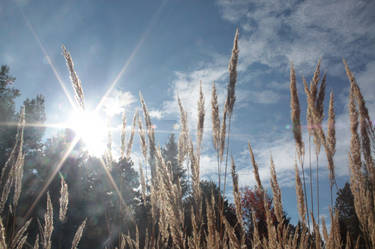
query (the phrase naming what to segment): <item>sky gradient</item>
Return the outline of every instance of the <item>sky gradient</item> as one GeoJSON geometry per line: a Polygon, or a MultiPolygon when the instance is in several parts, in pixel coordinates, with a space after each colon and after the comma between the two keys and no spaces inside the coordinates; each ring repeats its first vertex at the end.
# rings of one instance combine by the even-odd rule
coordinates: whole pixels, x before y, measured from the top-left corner
{"type": "MultiPolygon", "coordinates": [[[[294,185],[294,168],[295,146],[291,129],[289,102],[289,76],[290,62],[294,63],[297,76],[297,86],[302,106],[302,120],[305,120],[305,99],[303,95],[302,75],[310,82],[317,60],[322,59],[321,72],[327,72],[327,93],[332,90],[335,95],[337,146],[335,164],[339,188],[349,179],[347,153],[349,149],[349,125],[347,109],[349,86],[341,59],[346,59],[356,78],[366,99],[371,117],[375,115],[375,1],[339,0],[335,1],[229,0],[205,1],[166,0],[160,1],[85,0],[79,1],[5,0],[0,3],[0,29],[2,33],[0,44],[0,63],[9,65],[12,75],[17,78],[14,86],[21,90],[22,96],[17,104],[40,93],[46,97],[47,124],[66,122],[71,113],[71,107],[48,61],[47,54],[69,92],[73,96],[68,73],[60,46],[65,45],[72,55],[77,73],[81,79],[88,108],[93,109],[110,85],[116,80],[116,85],[104,104],[103,112],[111,116],[113,126],[120,127],[120,114],[125,107],[129,126],[135,109],[139,108],[138,91],[142,92],[156,126],[157,140],[163,146],[169,133],[178,132],[176,125],[179,121],[177,99],[179,95],[187,111],[190,127],[194,137],[197,118],[197,105],[200,81],[206,98],[206,117],[201,166],[202,178],[216,180],[216,158],[212,145],[210,111],[211,85],[214,80],[218,90],[220,109],[222,111],[229,74],[227,70],[236,26],[240,31],[237,94],[232,126],[230,153],[234,156],[238,170],[241,186],[255,186],[247,145],[247,141],[251,141],[260,169],[261,180],[268,186],[269,172],[269,157],[273,156],[279,181],[282,185],[284,206],[293,223],[298,221],[294,185]]],[[[324,153],[320,154],[321,203],[321,215],[328,215],[329,194],[328,171],[324,153]]],[[[114,130],[114,143],[118,152],[120,139],[119,132],[114,130]]],[[[138,140],[136,136],[134,159],[140,158],[138,140]]],[[[302,121],[306,146],[307,144],[306,121],[302,121]]],[[[47,129],[46,138],[56,133],[56,129],[47,129]]]]}

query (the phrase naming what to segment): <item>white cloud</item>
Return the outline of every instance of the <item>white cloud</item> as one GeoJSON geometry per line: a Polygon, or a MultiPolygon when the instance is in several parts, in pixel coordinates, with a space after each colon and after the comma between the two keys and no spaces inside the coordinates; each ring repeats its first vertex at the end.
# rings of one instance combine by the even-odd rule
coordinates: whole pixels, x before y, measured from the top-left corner
{"type": "Polygon", "coordinates": [[[375,82],[374,78],[375,70],[375,61],[371,61],[371,62],[367,64],[364,70],[365,71],[360,72],[356,78],[359,85],[363,94],[365,99],[371,106],[368,106],[369,109],[374,111],[375,107],[374,105],[375,103],[375,82]]]}
{"type": "MultiPolygon", "coordinates": [[[[269,187],[270,171],[270,159],[271,153],[275,163],[279,184],[283,187],[295,187],[294,171],[295,149],[295,143],[292,133],[290,129],[279,135],[279,138],[266,141],[252,141],[254,151],[259,168],[259,172],[264,185],[269,187]]],[[[349,173],[348,162],[348,153],[350,146],[350,123],[346,106],[343,113],[336,113],[336,135],[337,139],[336,150],[336,154],[334,158],[336,177],[347,177],[349,173]]],[[[189,74],[178,73],[178,79],[175,83],[175,92],[182,92],[182,98],[186,109],[194,121],[192,124],[196,125],[196,103],[198,99],[199,85],[186,80],[189,76],[189,74]]],[[[372,75],[375,70],[375,62],[371,62],[365,66],[364,70],[357,74],[357,80],[366,99],[370,114],[374,114],[375,108],[375,89],[372,75]]],[[[255,185],[252,166],[247,148],[241,155],[236,155],[236,163],[238,170],[240,186],[255,185]]],[[[201,174],[203,178],[208,178],[216,181],[217,166],[215,155],[203,154],[201,161],[201,174]]],[[[256,92],[240,91],[241,94],[253,100],[250,101],[264,104],[276,102],[279,96],[277,93],[266,90],[256,92]]],[[[328,170],[325,152],[322,146],[319,158],[320,177],[323,181],[328,180],[328,170]]],[[[307,167],[309,159],[308,150],[308,133],[304,125],[304,140],[306,153],[305,160],[305,167],[307,167]]],[[[289,82],[280,83],[276,82],[272,82],[266,87],[282,89],[288,89],[289,82]]],[[[312,142],[312,156],[311,161],[315,171],[316,160],[315,157],[315,148],[312,142]]],[[[224,87],[219,88],[219,96],[222,104],[226,93],[224,87]]],[[[210,84],[207,84],[202,86],[205,92],[210,92],[210,84]]],[[[175,102],[167,102],[167,104],[172,106],[178,104],[175,102]]],[[[323,123],[323,130],[327,129],[326,120],[323,123]]],[[[211,97],[206,95],[206,105],[211,97]]],[[[228,186],[231,186],[231,180],[228,178],[228,186]]],[[[206,112],[206,117],[209,119],[210,114],[206,112]]],[[[347,103],[347,96],[345,96],[345,103],[347,103]]],[[[211,124],[206,119],[206,124],[211,124]]],[[[308,177],[308,172],[306,171],[306,177],[308,177]]],[[[335,103],[337,109],[337,99],[335,103]]],[[[193,73],[190,75],[199,75],[193,73]]]]}
{"type": "MultiPolygon", "coordinates": [[[[357,40],[371,40],[375,38],[370,32],[374,25],[364,20],[370,15],[368,11],[363,9],[362,3],[357,4],[353,1],[344,0],[342,6],[337,1],[328,3],[321,0],[316,2],[306,1],[298,4],[294,1],[251,1],[240,0],[236,1],[218,0],[219,4],[222,8],[224,18],[233,22],[241,21],[243,35],[240,35],[240,56],[239,73],[245,72],[252,63],[257,62],[267,65],[274,71],[283,71],[289,67],[289,61],[292,60],[300,73],[311,72],[319,58],[323,56],[339,58],[343,56],[352,58],[354,64],[359,56],[366,52],[369,46],[365,41],[353,44],[357,40]],[[360,16],[357,20],[351,21],[347,16],[353,16],[355,12],[360,16]]],[[[176,80],[171,84],[172,99],[163,103],[162,114],[167,115],[178,115],[177,95],[181,98],[184,107],[187,112],[192,136],[194,137],[197,120],[197,105],[199,94],[199,84],[201,80],[205,99],[206,107],[205,134],[209,134],[211,123],[210,114],[211,84],[215,80],[219,97],[220,107],[223,106],[226,92],[224,83],[227,76],[227,59],[217,55],[212,63],[201,62],[198,69],[188,72],[176,72],[176,80]]],[[[270,171],[270,154],[273,156],[280,185],[290,187],[295,186],[294,173],[295,145],[291,129],[279,135],[278,139],[265,142],[254,141],[253,147],[259,167],[260,176],[265,186],[269,185],[270,171]]],[[[236,106],[242,106],[246,101],[261,104],[268,104],[277,103],[281,97],[280,92],[289,89],[289,82],[272,82],[263,86],[261,90],[257,89],[247,90],[236,90],[237,100],[236,106]]],[[[337,139],[336,155],[334,159],[336,167],[336,176],[348,176],[348,164],[347,153],[349,149],[350,135],[348,113],[337,113],[336,129],[337,139]]],[[[370,62],[357,78],[367,100],[370,108],[374,106],[375,98],[375,89],[372,75],[375,70],[375,62],[370,62]]],[[[250,160],[247,149],[236,163],[238,170],[240,186],[251,185],[255,184],[250,160]]],[[[216,157],[204,151],[201,158],[201,174],[202,178],[216,179],[217,167],[216,157]]],[[[322,179],[328,180],[328,169],[323,147],[319,159],[320,172],[322,179]]],[[[308,137],[305,130],[304,135],[306,152],[308,147],[308,137]]],[[[311,156],[312,166],[316,163],[315,156],[311,156]]],[[[205,136],[204,144],[210,142],[209,136],[205,136]]],[[[308,161],[308,152],[305,158],[305,166],[308,161]]],[[[250,81],[245,81],[240,86],[246,84],[250,81]]]]}
{"type": "MultiPolygon", "coordinates": [[[[260,176],[262,181],[265,186],[269,186],[270,174],[270,156],[272,155],[274,161],[278,179],[280,185],[284,187],[291,187],[295,186],[294,170],[295,150],[295,143],[292,135],[292,131],[288,130],[281,134],[280,138],[276,140],[266,142],[262,141],[252,141],[252,146],[259,169],[260,176]]],[[[336,121],[336,136],[337,140],[336,147],[336,153],[334,159],[336,177],[349,176],[348,152],[350,148],[350,124],[348,112],[345,112],[338,115],[336,121]]],[[[255,185],[253,171],[248,150],[247,149],[241,153],[241,159],[238,160],[238,165],[241,169],[238,171],[239,175],[239,181],[241,186],[250,185],[255,185]]],[[[323,146],[319,156],[319,164],[321,180],[328,180],[328,174],[327,161],[323,146]]],[[[306,178],[308,175],[307,169],[309,164],[308,143],[308,135],[305,127],[304,129],[303,138],[304,139],[306,155],[305,156],[305,170],[306,178]]],[[[312,156],[311,160],[314,170],[316,166],[315,151],[315,147],[312,142],[312,156]]],[[[322,129],[327,130],[327,125],[324,121],[322,129]]],[[[371,105],[375,102],[369,102],[371,105]]]]}
{"type": "Polygon", "coordinates": [[[156,119],[160,119],[164,116],[163,115],[162,111],[158,110],[151,110],[149,113],[150,117],[156,119]]]}
{"type": "Polygon", "coordinates": [[[293,1],[273,0],[269,1],[255,0],[241,0],[237,1],[225,0],[218,0],[218,4],[221,8],[223,18],[232,22],[241,24],[240,47],[240,66],[245,68],[252,63],[257,62],[273,67],[287,69],[289,61],[293,61],[297,70],[305,72],[310,71],[320,57],[331,59],[336,59],[336,63],[343,57],[350,59],[354,63],[360,63],[364,56],[374,55],[375,25],[373,12],[375,8],[375,1],[337,0],[328,2],[323,0],[313,1],[293,1]]]}
{"type": "Polygon", "coordinates": [[[123,91],[116,89],[111,92],[111,93],[105,100],[103,105],[105,113],[110,116],[113,116],[122,113],[124,110],[124,108],[129,106],[136,101],[136,100],[132,93],[131,93],[127,91],[123,91]]]}
{"type": "Polygon", "coordinates": [[[217,81],[222,81],[226,75],[227,71],[226,65],[225,65],[220,62],[213,65],[209,65],[204,68],[198,69],[194,71],[185,73],[181,72],[176,72],[176,80],[172,83],[171,88],[173,96],[171,100],[164,101],[163,106],[163,112],[167,115],[179,115],[178,101],[176,97],[179,97],[188,115],[188,121],[190,126],[191,134],[194,135],[197,122],[198,111],[197,110],[197,105],[199,97],[200,81],[202,84],[202,88],[205,98],[205,108],[206,112],[205,121],[205,131],[209,130],[211,126],[211,116],[209,112],[210,108],[212,82],[215,82],[217,90],[219,104],[219,108],[223,107],[226,91],[224,86],[217,81]]]}
{"type": "Polygon", "coordinates": [[[217,162],[216,155],[202,154],[200,160],[200,171],[202,178],[207,178],[212,179],[212,176],[214,176],[216,180],[217,172],[217,162]]]}

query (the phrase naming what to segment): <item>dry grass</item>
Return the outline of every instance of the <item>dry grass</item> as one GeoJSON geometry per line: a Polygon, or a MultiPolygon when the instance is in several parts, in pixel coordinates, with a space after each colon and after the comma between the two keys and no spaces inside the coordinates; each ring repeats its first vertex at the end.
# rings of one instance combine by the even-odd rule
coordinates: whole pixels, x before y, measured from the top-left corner
{"type": "Polygon", "coordinates": [[[302,138],[302,134],[300,120],[300,107],[296,83],[296,76],[293,64],[291,65],[290,76],[290,88],[291,100],[290,104],[291,110],[291,117],[293,129],[293,132],[296,143],[297,148],[298,156],[301,157],[304,155],[304,144],[302,138]]]}
{"type": "Polygon", "coordinates": [[[1,173],[0,182],[1,191],[0,206],[0,215],[3,211],[10,194],[13,185],[14,190],[13,205],[16,208],[21,191],[21,187],[23,172],[24,156],[22,148],[23,146],[23,138],[25,123],[25,112],[24,108],[22,108],[19,119],[18,124],[17,132],[15,140],[15,144],[11,152],[9,157],[4,166],[1,173]]]}
{"type": "Polygon", "coordinates": [[[82,236],[82,234],[86,224],[86,220],[87,220],[86,218],[83,222],[78,228],[75,234],[72,242],[72,245],[71,249],[77,249],[77,247],[82,236]]]}
{"type": "Polygon", "coordinates": [[[65,46],[62,46],[63,52],[69,72],[70,72],[70,76],[72,84],[75,94],[75,99],[80,109],[83,110],[85,109],[85,104],[83,90],[81,82],[79,78],[74,69],[74,64],[72,58],[70,54],[66,49],[65,46]]]}
{"type": "MultiPolygon", "coordinates": [[[[296,192],[301,226],[297,226],[296,231],[291,231],[289,226],[285,225],[280,188],[277,179],[276,167],[271,156],[270,164],[274,211],[277,223],[272,220],[271,209],[266,197],[263,204],[266,212],[267,236],[263,237],[259,234],[255,212],[251,215],[255,225],[250,244],[246,245],[245,232],[235,160],[231,157],[231,167],[235,213],[237,218],[237,224],[233,226],[223,214],[222,197],[217,201],[212,194],[209,199],[203,200],[200,184],[200,147],[202,142],[205,113],[202,87],[200,87],[198,106],[197,138],[194,144],[189,133],[187,115],[182,103],[178,98],[181,130],[178,143],[178,161],[181,165],[185,164],[190,165],[193,205],[190,210],[184,210],[181,186],[179,181],[174,181],[170,162],[165,162],[160,149],[156,145],[153,125],[145,101],[140,93],[140,99],[146,131],[141,117],[135,112],[127,148],[125,148],[125,135],[126,119],[124,113],[121,137],[121,157],[131,157],[131,150],[137,124],[144,162],[151,160],[151,182],[147,191],[147,171],[145,177],[140,163],[140,178],[143,203],[151,206],[152,221],[147,226],[145,240],[141,242],[138,226],[127,235],[122,234],[118,248],[141,248],[141,244],[147,248],[213,248],[217,249],[236,248],[300,248],[358,248],[359,240],[353,245],[348,238],[346,245],[342,245],[337,211],[331,211],[331,228],[328,232],[323,218],[321,228],[313,213],[309,214],[306,189],[296,159],[295,166],[296,192]],[[188,232],[185,226],[186,219],[190,219],[192,231],[188,232]],[[305,225],[310,221],[309,215],[311,215],[312,229],[305,225]],[[204,203],[206,208],[204,219],[202,207],[204,203]],[[220,206],[216,211],[215,206],[220,206]],[[190,213],[190,217],[184,214],[190,213]]],[[[352,73],[344,62],[350,85],[349,111],[352,135],[349,155],[351,176],[351,188],[353,193],[356,213],[359,219],[364,237],[366,248],[375,248],[375,191],[375,172],[371,149],[370,137],[374,132],[364,99],[352,73]]],[[[24,119],[24,111],[21,111],[15,145],[1,173],[0,184],[0,248],[22,248],[27,239],[27,231],[31,219],[20,226],[11,238],[6,238],[6,232],[3,223],[3,212],[13,187],[13,206],[10,211],[15,210],[21,189],[24,156],[22,150],[24,119]]],[[[309,126],[309,134],[314,137],[317,155],[322,144],[326,154],[330,174],[331,192],[335,179],[333,159],[336,147],[334,97],[331,92],[328,110],[328,128],[325,134],[321,125],[323,120],[326,73],[319,88],[320,74],[320,60],[309,87],[304,81],[308,107],[307,114],[307,122],[309,126]]],[[[221,173],[221,164],[224,160],[224,151],[229,149],[230,123],[235,101],[235,87],[237,76],[236,70],[238,59],[238,29],[235,35],[232,55],[229,64],[229,81],[221,126],[219,109],[215,85],[212,86],[211,109],[213,132],[213,145],[217,152],[219,177],[221,173]]],[[[292,64],[290,72],[291,116],[298,160],[303,172],[304,150],[300,118],[300,105],[297,92],[296,74],[292,64]]],[[[36,238],[33,248],[52,249],[51,238],[54,228],[52,200],[47,192],[47,201],[43,227],[40,223],[40,233],[36,238]]],[[[78,104],[83,110],[84,102],[82,86],[74,70],[73,62],[69,53],[63,48],[78,104]]],[[[68,206],[68,186],[61,177],[60,220],[64,222],[68,206]]],[[[254,177],[259,189],[263,190],[253,150],[249,142],[249,150],[254,171],[254,177]]],[[[86,223],[85,219],[78,228],[72,242],[72,249],[77,249],[86,223]]],[[[312,180],[310,180],[310,197],[312,198],[312,180]]]]}
{"type": "Polygon", "coordinates": [[[60,189],[60,195],[59,202],[60,206],[59,213],[59,218],[61,222],[64,222],[65,220],[68,208],[69,199],[68,186],[64,179],[64,178],[61,174],[60,176],[61,180],[60,181],[61,188],[60,189]]]}
{"type": "Polygon", "coordinates": [[[136,111],[133,118],[131,131],[127,146],[126,153],[126,158],[130,158],[130,156],[132,149],[133,142],[136,128],[138,117],[138,111],[136,111]]]}
{"type": "Polygon", "coordinates": [[[125,143],[126,135],[126,114],[124,109],[122,116],[122,120],[121,137],[121,158],[124,159],[125,157],[125,153],[126,141],[125,143]]]}

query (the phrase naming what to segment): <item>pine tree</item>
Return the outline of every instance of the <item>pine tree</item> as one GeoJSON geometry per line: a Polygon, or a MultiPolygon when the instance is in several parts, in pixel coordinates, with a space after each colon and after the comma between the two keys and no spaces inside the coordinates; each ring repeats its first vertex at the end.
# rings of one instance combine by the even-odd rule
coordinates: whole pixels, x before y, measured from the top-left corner
{"type": "Polygon", "coordinates": [[[24,138],[25,142],[24,147],[25,151],[29,152],[34,151],[40,151],[42,147],[41,141],[45,131],[45,127],[42,126],[45,121],[46,121],[45,106],[44,96],[38,94],[37,97],[32,99],[27,99],[24,101],[25,111],[25,115],[26,123],[33,124],[35,126],[27,127],[25,129],[24,138]]]}
{"type": "MultiPolygon", "coordinates": [[[[351,244],[354,246],[359,235],[362,239],[363,235],[360,229],[360,223],[356,214],[354,204],[354,198],[349,183],[346,183],[344,187],[338,190],[337,196],[335,204],[335,208],[338,212],[339,216],[339,220],[341,237],[343,240],[343,245],[347,244],[346,243],[346,233],[348,232],[351,240],[351,244]]],[[[364,248],[364,241],[360,238],[360,248],[364,248]]]]}
{"type": "Polygon", "coordinates": [[[9,156],[10,151],[13,145],[16,132],[16,126],[11,124],[17,121],[17,116],[15,110],[15,100],[20,94],[19,90],[11,87],[11,85],[15,82],[15,78],[9,75],[9,67],[3,64],[0,71],[0,138],[1,136],[0,145],[0,167],[2,167],[9,156]]]}
{"type": "Polygon", "coordinates": [[[182,196],[185,197],[188,190],[188,188],[186,174],[186,169],[183,168],[182,165],[179,165],[177,157],[178,155],[178,146],[175,139],[175,135],[172,133],[169,137],[168,141],[162,150],[162,154],[166,163],[170,162],[173,175],[173,182],[176,183],[178,179],[180,182],[181,187],[182,191],[182,196]]]}
{"type": "MultiPolygon", "coordinates": [[[[10,76],[9,71],[9,67],[3,64],[0,71],[0,138],[1,136],[0,145],[0,168],[7,159],[14,142],[14,138],[16,133],[16,124],[19,113],[16,112],[15,107],[15,99],[20,96],[20,92],[18,89],[11,87],[17,78],[10,76]]],[[[42,146],[41,140],[44,134],[45,129],[42,126],[46,119],[44,99],[43,95],[37,95],[37,97],[32,99],[27,99],[24,101],[26,120],[26,124],[34,124],[41,125],[38,127],[25,127],[24,136],[24,146],[23,148],[26,155],[26,161],[31,161],[29,156],[30,152],[40,151],[42,146]]]]}

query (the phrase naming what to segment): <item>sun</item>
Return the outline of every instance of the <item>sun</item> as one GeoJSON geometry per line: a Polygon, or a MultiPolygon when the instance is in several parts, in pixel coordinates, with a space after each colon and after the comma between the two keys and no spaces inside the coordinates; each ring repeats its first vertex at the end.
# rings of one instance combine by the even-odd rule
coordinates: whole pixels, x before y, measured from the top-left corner
{"type": "Polygon", "coordinates": [[[72,114],[66,125],[68,128],[72,129],[84,144],[86,150],[93,156],[101,156],[104,154],[106,147],[108,131],[108,128],[105,121],[105,118],[101,117],[97,112],[77,111],[72,113],[72,114]]]}

